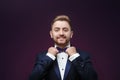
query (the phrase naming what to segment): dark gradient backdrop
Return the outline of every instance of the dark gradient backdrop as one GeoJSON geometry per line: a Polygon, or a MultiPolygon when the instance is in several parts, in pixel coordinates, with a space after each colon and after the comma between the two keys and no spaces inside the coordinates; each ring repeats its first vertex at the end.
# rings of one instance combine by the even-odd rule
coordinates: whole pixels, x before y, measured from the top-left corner
{"type": "Polygon", "coordinates": [[[109,0],[98,0],[100,1],[92,0],[33,0],[35,1],[29,0],[1,0],[0,3],[0,42],[1,40],[0,46],[1,44],[0,53],[0,80],[27,80],[30,73],[32,69],[34,63],[35,57],[37,53],[43,50],[47,50],[49,46],[53,46],[53,43],[49,36],[50,24],[51,20],[55,17],[54,16],[61,14],[65,14],[68,15],[72,19],[72,23],[74,28],[74,36],[72,40],[73,45],[91,53],[92,57],[93,64],[99,76],[99,80],[119,80],[120,66],[119,62],[120,60],[120,46],[120,35],[119,37],[120,31],[119,25],[120,21],[120,7],[118,2],[109,0]]]}

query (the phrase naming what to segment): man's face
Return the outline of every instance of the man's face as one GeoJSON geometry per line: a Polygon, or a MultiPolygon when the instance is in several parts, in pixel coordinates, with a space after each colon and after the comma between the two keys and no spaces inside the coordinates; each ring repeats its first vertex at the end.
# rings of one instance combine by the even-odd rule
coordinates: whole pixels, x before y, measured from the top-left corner
{"type": "Polygon", "coordinates": [[[71,37],[72,39],[73,31],[71,31],[71,28],[67,21],[57,21],[53,23],[52,28],[50,32],[51,39],[52,37],[54,41],[57,45],[62,45],[66,46],[70,40],[71,37]]]}

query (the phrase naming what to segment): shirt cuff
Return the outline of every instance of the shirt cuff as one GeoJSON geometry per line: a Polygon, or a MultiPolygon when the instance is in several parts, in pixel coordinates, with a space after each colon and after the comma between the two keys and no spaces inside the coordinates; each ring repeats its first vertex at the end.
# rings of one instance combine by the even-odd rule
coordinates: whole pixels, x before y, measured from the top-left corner
{"type": "Polygon", "coordinates": [[[50,53],[45,54],[53,60],[55,60],[56,57],[50,53]]]}
{"type": "Polygon", "coordinates": [[[70,59],[68,60],[72,61],[81,55],[78,53],[76,53],[74,54],[68,58],[70,59]]]}

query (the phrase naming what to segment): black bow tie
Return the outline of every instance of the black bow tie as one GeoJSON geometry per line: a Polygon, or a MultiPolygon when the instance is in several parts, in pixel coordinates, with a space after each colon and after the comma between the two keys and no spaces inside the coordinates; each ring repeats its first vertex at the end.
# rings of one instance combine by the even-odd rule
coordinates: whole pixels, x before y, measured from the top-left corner
{"type": "Polygon", "coordinates": [[[67,47],[65,48],[56,47],[59,52],[59,53],[64,52],[66,52],[67,47]]]}

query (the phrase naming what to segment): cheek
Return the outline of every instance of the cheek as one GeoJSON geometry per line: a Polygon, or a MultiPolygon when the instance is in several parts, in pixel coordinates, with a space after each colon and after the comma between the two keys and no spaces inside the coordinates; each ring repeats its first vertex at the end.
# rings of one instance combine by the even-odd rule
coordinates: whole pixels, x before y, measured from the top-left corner
{"type": "Polygon", "coordinates": [[[53,33],[53,37],[56,38],[57,37],[57,33],[53,33]]]}
{"type": "Polygon", "coordinates": [[[71,38],[71,34],[70,33],[66,33],[68,34],[64,34],[69,38],[71,38]]]}

